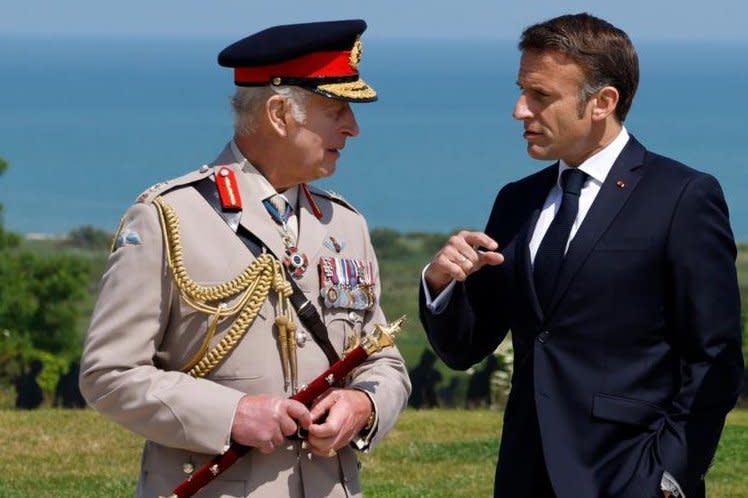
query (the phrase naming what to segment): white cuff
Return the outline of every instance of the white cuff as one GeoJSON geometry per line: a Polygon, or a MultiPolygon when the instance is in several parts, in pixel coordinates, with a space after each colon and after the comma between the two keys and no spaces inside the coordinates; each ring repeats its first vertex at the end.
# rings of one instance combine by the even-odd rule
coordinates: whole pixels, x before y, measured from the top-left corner
{"type": "Polygon", "coordinates": [[[452,295],[453,289],[455,284],[455,280],[452,280],[444,290],[433,300],[429,290],[425,278],[425,273],[429,266],[428,264],[422,271],[422,285],[426,302],[426,305],[430,312],[436,315],[444,311],[452,295]]]}
{"type": "Polygon", "coordinates": [[[351,442],[355,449],[364,452],[368,452],[371,445],[371,441],[376,433],[378,428],[379,416],[377,407],[373,397],[370,393],[362,389],[358,389],[368,396],[372,406],[374,416],[374,420],[371,426],[367,431],[363,431],[354,437],[351,442]]]}
{"type": "Polygon", "coordinates": [[[684,494],[679,485],[675,479],[669,472],[665,471],[663,474],[661,482],[661,490],[671,492],[673,497],[682,498],[686,498],[684,494]]]}

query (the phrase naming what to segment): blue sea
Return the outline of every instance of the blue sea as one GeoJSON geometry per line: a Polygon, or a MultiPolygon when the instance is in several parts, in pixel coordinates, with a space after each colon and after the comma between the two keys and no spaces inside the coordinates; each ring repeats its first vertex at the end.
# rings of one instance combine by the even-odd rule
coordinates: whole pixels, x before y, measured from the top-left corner
{"type": "MultiPolygon", "coordinates": [[[[11,168],[0,178],[0,196],[7,228],[24,233],[61,234],[85,224],[113,231],[126,207],[150,184],[182,174],[212,160],[231,137],[232,73],[216,65],[216,54],[233,39],[40,38],[0,37],[0,154],[11,168]]],[[[362,132],[343,152],[336,175],[319,183],[340,193],[366,215],[371,227],[389,227],[403,231],[450,231],[462,227],[483,228],[497,189],[546,165],[526,156],[521,124],[512,120],[511,111],[518,92],[515,82],[519,55],[512,40],[466,40],[460,41],[365,39],[361,73],[380,92],[380,102],[354,106],[362,132]]],[[[640,89],[626,124],[630,132],[651,149],[715,175],[723,185],[736,238],[748,242],[748,171],[745,152],[748,142],[748,45],[640,42],[638,46],[641,62],[640,89]]]]}

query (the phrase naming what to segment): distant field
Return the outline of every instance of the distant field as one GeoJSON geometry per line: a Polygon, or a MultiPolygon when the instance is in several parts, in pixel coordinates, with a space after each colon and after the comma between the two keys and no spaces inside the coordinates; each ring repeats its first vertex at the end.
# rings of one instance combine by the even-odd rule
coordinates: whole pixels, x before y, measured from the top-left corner
{"type": "MultiPolygon", "coordinates": [[[[137,474],[142,440],[104,419],[91,410],[73,411],[43,409],[35,412],[0,411],[0,497],[5,498],[115,498],[132,496],[137,474]]],[[[477,498],[490,496],[500,427],[501,413],[487,410],[408,410],[388,438],[371,454],[361,456],[365,495],[369,498],[477,498]]],[[[748,410],[735,410],[730,416],[713,466],[708,477],[708,497],[713,498],[745,498],[748,494],[748,410]]]]}

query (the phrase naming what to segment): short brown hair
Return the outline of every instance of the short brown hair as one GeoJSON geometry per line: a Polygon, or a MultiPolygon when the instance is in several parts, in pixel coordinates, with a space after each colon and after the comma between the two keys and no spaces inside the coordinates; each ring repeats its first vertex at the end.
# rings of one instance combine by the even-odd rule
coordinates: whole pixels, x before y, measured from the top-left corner
{"type": "Polygon", "coordinates": [[[577,63],[585,74],[586,81],[580,90],[582,103],[586,102],[592,94],[606,86],[613,86],[619,91],[619,101],[615,111],[616,118],[623,122],[631,106],[638,85],[639,75],[638,57],[635,49],[627,34],[606,21],[586,13],[560,16],[528,27],[523,32],[518,46],[521,51],[545,51],[554,50],[565,54],[577,63]]]}

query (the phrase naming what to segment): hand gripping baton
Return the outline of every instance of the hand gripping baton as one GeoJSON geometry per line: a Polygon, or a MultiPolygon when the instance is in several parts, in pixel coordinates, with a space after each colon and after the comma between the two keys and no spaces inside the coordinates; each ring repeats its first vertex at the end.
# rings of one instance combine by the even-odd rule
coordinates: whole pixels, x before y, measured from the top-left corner
{"type": "MultiPolygon", "coordinates": [[[[343,379],[372,354],[394,345],[394,337],[406,319],[404,315],[390,324],[384,325],[375,325],[374,331],[364,336],[357,347],[348,352],[338,361],[307,385],[301,387],[299,391],[291,397],[309,407],[314,400],[337,382],[343,379]]],[[[215,456],[208,462],[191,474],[187,479],[177,486],[168,498],[190,498],[226,470],[252,448],[233,442],[225,453],[215,456]]]]}

